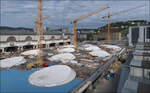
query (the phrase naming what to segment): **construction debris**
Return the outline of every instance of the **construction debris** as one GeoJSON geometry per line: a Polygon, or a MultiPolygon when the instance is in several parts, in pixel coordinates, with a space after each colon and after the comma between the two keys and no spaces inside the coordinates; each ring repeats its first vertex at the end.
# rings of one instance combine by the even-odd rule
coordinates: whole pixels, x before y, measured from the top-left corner
{"type": "MultiPolygon", "coordinates": [[[[78,46],[78,50],[76,52],[72,45],[59,46],[51,48],[52,49],[43,50],[43,62],[36,62],[38,53],[38,50],[32,50],[26,51],[20,54],[23,56],[29,56],[26,58],[27,62],[25,65],[25,70],[27,70],[39,68],[43,68],[48,66],[59,65],[67,65],[73,69],[74,69],[77,74],[77,77],[84,80],[88,78],[91,74],[92,73],[99,67],[106,63],[112,57],[111,52],[113,50],[115,49],[115,51],[120,49],[120,47],[108,45],[102,46],[101,44],[100,46],[91,44],[87,44],[83,43],[85,44],[81,44],[78,46]],[[108,47],[110,49],[111,51],[108,51],[108,47]],[[29,57],[32,56],[33,56],[33,58],[29,57]]],[[[38,78],[35,78],[37,79],[33,82],[31,84],[38,86],[43,86],[47,87],[55,85],[49,85],[50,83],[49,84],[45,83],[45,85],[39,84],[32,84],[37,80],[38,82],[38,78]]],[[[43,79],[42,78],[40,83],[46,81],[42,81],[47,77],[44,76],[45,74],[42,74],[41,73],[41,78],[42,76],[44,77],[43,79]]],[[[57,73],[59,74],[58,71],[57,73]]]]}

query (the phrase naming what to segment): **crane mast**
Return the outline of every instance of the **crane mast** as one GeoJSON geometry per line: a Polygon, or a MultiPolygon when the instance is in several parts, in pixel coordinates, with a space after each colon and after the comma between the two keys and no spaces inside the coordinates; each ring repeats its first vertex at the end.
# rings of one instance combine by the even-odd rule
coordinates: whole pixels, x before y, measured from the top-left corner
{"type": "Polygon", "coordinates": [[[43,9],[42,6],[43,8],[42,4],[42,0],[38,0],[38,12],[36,24],[36,31],[38,35],[38,47],[39,51],[38,58],[38,62],[42,62],[43,60],[42,56],[43,54],[42,48],[43,46],[42,42],[43,40],[43,18],[42,20],[43,16],[42,13],[43,9]]]}
{"type": "Polygon", "coordinates": [[[111,39],[110,34],[110,13],[108,13],[108,31],[107,38],[108,38],[107,42],[109,45],[110,41],[110,37],[111,39]]]}

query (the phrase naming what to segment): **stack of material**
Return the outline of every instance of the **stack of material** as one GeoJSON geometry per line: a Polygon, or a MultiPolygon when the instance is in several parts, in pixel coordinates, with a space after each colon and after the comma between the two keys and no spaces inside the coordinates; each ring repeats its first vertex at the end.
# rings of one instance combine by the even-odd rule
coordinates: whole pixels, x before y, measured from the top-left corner
{"type": "Polygon", "coordinates": [[[76,72],[68,66],[66,65],[54,65],[56,66],[47,67],[35,72],[34,73],[30,75],[29,80],[29,82],[33,85],[43,87],[47,87],[58,86],[71,82],[76,76],[76,72]]]}
{"type": "Polygon", "coordinates": [[[0,67],[3,68],[9,68],[15,66],[17,66],[26,62],[26,61],[23,57],[19,56],[19,57],[5,58],[7,59],[0,60],[0,67]]]}
{"type": "Polygon", "coordinates": [[[92,62],[89,60],[80,60],[80,63],[87,67],[91,68],[95,68],[100,64],[93,62],[92,62]]]}

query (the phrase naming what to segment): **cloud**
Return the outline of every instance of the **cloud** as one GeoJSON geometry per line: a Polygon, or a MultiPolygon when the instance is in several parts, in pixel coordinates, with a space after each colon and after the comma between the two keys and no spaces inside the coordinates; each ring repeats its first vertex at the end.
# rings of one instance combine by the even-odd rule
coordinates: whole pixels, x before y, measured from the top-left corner
{"type": "MultiPolygon", "coordinates": [[[[148,20],[149,6],[149,5],[148,1],[134,1],[136,0],[130,1],[107,1],[109,0],[104,1],[104,0],[87,1],[75,0],[77,1],[69,0],[56,0],[58,1],[50,0],[43,0],[43,15],[46,16],[51,16],[51,18],[43,21],[45,22],[44,24],[48,26],[52,26],[49,28],[56,28],[65,26],[66,27],[72,27],[72,24],[71,26],[70,21],[74,20],[74,19],[90,12],[94,11],[107,5],[111,6],[110,7],[110,8],[102,12],[95,15],[89,17],[89,18],[82,20],[78,22],[78,27],[89,27],[96,28],[97,26],[106,24],[107,21],[101,19],[101,16],[106,15],[108,12],[113,13],[117,12],[118,11],[130,8],[144,4],[146,4],[146,7],[141,8],[124,13],[111,17],[111,22],[122,21],[128,20],[131,19],[143,19],[148,20]],[[48,24],[49,21],[52,24],[48,24]]],[[[36,0],[2,0],[1,5],[1,16],[2,20],[1,21],[2,25],[14,26],[18,26],[33,27],[34,25],[34,20],[36,19],[37,13],[37,4],[36,0]],[[15,22],[11,22],[17,20],[19,20],[18,19],[22,21],[15,22]]]]}

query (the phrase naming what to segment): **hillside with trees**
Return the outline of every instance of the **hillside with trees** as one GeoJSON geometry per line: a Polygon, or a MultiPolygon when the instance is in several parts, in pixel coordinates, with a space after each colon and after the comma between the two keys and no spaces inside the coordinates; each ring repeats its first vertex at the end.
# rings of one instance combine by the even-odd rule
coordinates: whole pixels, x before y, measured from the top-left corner
{"type": "MultiPolygon", "coordinates": [[[[115,27],[119,29],[121,32],[122,36],[126,36],[128,33],[130,25],[131,26],[143,25],[147,23],[147,21],[143,20],[128,20],[130,21],[126,21],[111,23],[111,25],[110,23],[111,27],[115,27]]],[[[107,25],[106,25],[102,27],[98,27],[97,31],[103,30],[103,29],[107,28],[107,25]]],[[[150,24],[150,23],[149,22],[149,24],[150,24]]]]}

